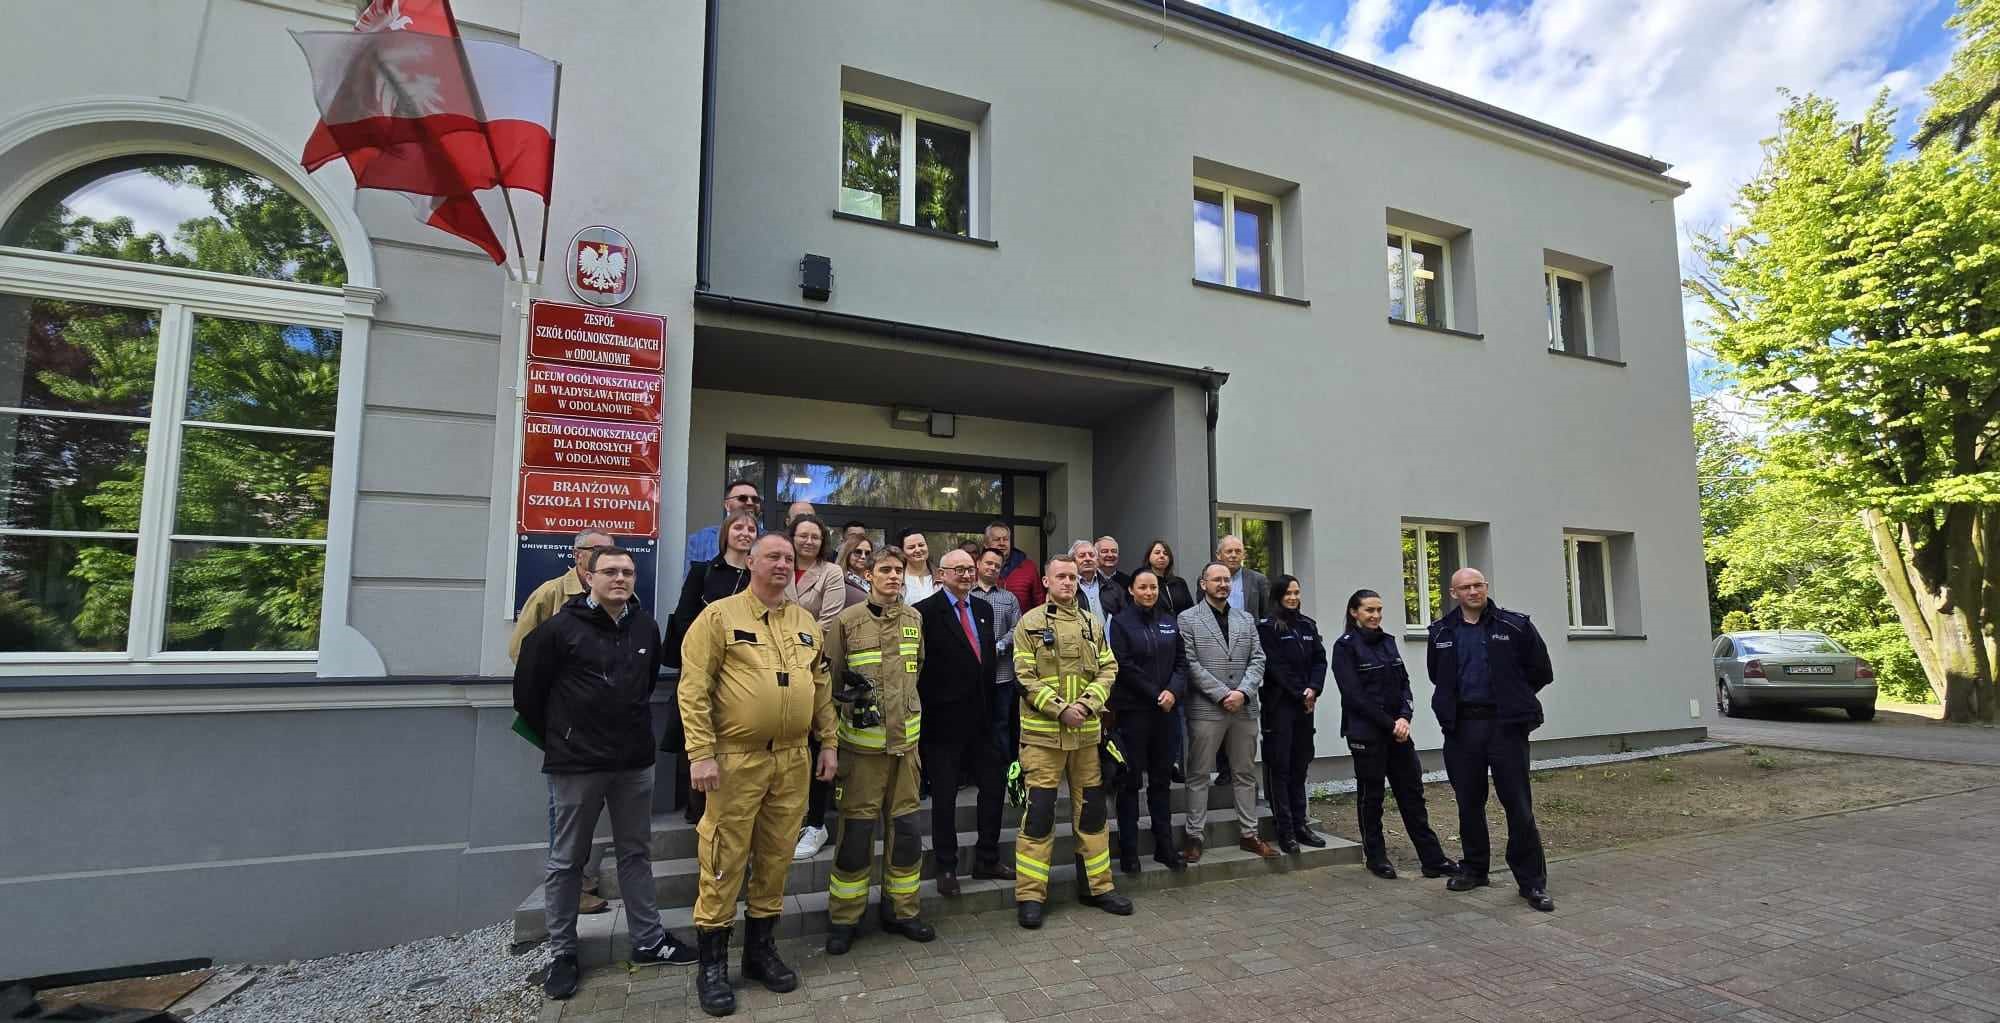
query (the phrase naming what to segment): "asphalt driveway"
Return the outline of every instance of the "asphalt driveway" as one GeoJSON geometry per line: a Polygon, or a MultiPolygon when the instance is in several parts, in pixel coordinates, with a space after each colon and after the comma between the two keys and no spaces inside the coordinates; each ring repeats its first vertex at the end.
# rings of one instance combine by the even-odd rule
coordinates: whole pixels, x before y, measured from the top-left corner
{"type": "Polygon", "coordinates": [[[1708,729],[1712,739],[1747,745],[1759,745],[2000,767],[2000,728],[1969,725],[1951,725],[1885,709],[1871,722],[1854,722],[1839,710],[1760,711],[1753,717],[1714,720],[1708,729]]]}

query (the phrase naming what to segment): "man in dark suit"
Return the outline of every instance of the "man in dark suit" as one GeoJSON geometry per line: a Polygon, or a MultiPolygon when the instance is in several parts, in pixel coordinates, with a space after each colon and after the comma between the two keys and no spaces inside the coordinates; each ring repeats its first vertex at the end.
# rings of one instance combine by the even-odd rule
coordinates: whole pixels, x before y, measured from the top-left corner
{"type": "Polygon", "coordinates": [[[972,594],[976,571],[972,557],[960,549],[943,555],[936,574],[941,589],[913,606],[922,615],[925,656],[917,684],[924,717],[919,744],[920,762],[930,784],[933,822],[933,843],[939,893],[950,897],[960,893],[956,820],[957,796],[962,780],[970,779],[978,787],[973,877],[1013,880],[1013,870],[999,861],[999,844],[1005,770],[988,739],[989,694],[996,683],[998,664],[991,606],[972,594]]]}

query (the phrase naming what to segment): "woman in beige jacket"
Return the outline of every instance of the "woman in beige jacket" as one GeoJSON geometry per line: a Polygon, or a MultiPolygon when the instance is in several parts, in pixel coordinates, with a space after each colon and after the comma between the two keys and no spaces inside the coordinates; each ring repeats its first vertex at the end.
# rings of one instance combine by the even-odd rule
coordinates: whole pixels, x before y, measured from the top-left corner
{"type": "Polygon", "coordinates": [[[816,516],[807,514],[794,521],[791,527],[791,537],[795,552],[794,583],[787,588],[786,596],[813,614],[824,630],[845,607],[846,597],[843,576],[839,566],[823,558],[827,549],[825,524],[816,516]]]}

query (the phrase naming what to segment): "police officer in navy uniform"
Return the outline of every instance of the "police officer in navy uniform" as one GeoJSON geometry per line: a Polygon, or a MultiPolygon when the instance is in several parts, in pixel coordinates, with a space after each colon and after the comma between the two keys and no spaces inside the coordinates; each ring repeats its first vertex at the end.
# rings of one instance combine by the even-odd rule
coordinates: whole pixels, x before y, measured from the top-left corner
{"type": "Polygon", "coordinates": [[[1546,891],[1546,860],[1533,814],[1529,777],[1529,734],[1545,720],[1536,694],[1554,680],[1546,645],[1525,614],[1500,608],[1489,601],[1487,580],[1478,570],[1464,567],[1452,575],[1451,592],[1458,605],[1428,627],[1427,666],[1433,685],[1432,707],[1445,736],[1443,755],[1458,806],[1463,853],[1460,873],[1447,882],[1448,890],[1462,892],[1489,885],[1490,846],[1485,816],[1488,771],[1508,824],[1506,859],[1522,898],[1538,911],[1553,912],[1555,904],[1546,891]]]}
{"type": "Polygon", "coordinates": [[[1433,878],[1455,874],[1458,868],[1446,855],[1428,820],[1422,775],[1424,770],[1410,735],[1413,701],[1408,674],[1400,653],[1401,638],[1382,631],[1383,602],[1376,590],[1357,590],[1347,602],[1345,631],[1332,643],[1331,670],[1341,698],[1341,734],[1346,738],[1357,783],[1357,815],[1366,868],[1380,878],[1393,880],[1398,876],[1388,857],[1382,821],[1385,783],[1393,789],[1404,828],[1417,852],[1424,877],[1433,878]]]}
{"type": "Polygon", "coordinates": [[[1257,628],[1266,659],[1261,723],[1267,794],[1272,807],[1278,848],[1287,854],[1299,854],[1301,844],[1319,848],[1327,843],[1308,826],[1305,782],[1314,754],[1314,715],[1318,698],[1325,688],[1328,664],[1322,637],[1314,620],[1302,612],[1302,585],[1293,575],[1278,575],[1269,586],[1274,601],[1270,616],[1259,621],[1257,628]]]}

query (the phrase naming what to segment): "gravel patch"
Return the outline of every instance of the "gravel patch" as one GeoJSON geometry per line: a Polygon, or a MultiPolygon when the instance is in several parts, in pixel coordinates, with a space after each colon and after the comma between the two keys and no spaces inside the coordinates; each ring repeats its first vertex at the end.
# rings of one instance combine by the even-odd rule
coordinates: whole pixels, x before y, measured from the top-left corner
{"type": "Polygon", "coordinates": [[[547,958],[538,949],[522,955],[510,955],[511,921],[465,933],[431,938],[384,949],[281,964],[249,967],[256,980],[228,1000],[193,1017],[199,1023],[349,1023],[356,1021],[394,1021],[400,1023],[527,1023],[538,1019],[541,1003],[539,980],[547,958]]]}
{"type": "MultiPolygon", "coordinates": [[[[1621,762],[1728,748],[1729,743],[1705,741],[1619,753],[1562,757],[1532,761],[1530,771],[1538,771],[1621,762]]],[[[1316,783],[1308,786],[1308,796],[1314,798],[1355,793],[1356,781],[1350,780],[1316,783]]],[[[1446,771],[1441,770],[1425,772],[1422,779],[1427,784],[1448,780],[1446,771]]]]}

